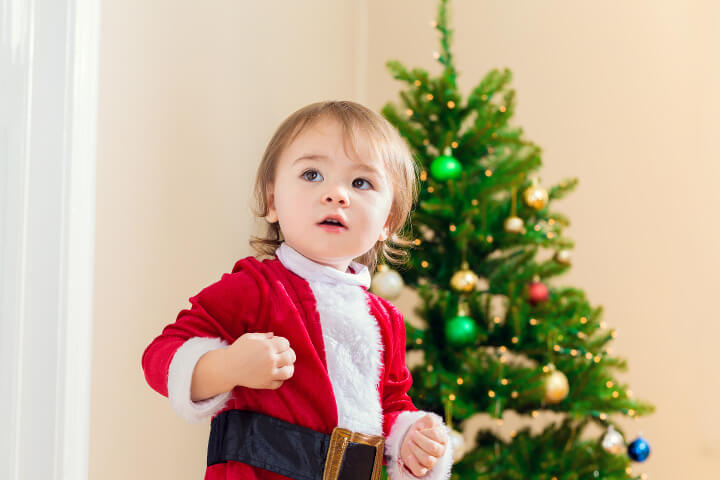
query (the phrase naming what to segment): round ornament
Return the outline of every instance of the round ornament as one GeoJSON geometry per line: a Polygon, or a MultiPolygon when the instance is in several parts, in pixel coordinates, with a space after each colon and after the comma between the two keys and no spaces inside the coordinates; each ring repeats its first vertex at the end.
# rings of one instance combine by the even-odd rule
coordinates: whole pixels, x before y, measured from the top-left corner
{"type": "Polygon", "coordinates": [[[462,172],[462,166],[458,160],[450,155],[441,155],[433,160],[430,170],[433,177],[438,180],[444,181],[459,178],[462,172]]]}
{"type": "Polygon", "coordinates": [[[445,331],[446,337],[451,344],[458,346],[465,345],[471,343],[477,338],[478,332],[478,328],[473,318],[469,316],[467,306],[461,304],[457,316],[453,317],[446,325],[445,331]]]}
{"type": "Polygon", "coordinates": [[[370,288],[372,292],[386,299],[393,299],[398,297],[402,291],[404,284],[402,277],[399,273],[385,264],[381,264],[377,266],[377,271],[373,276],[370,288]]]}
{"type": "Polygon", "coordinates": [[[463,435],[459,432],[454,429],[450,429],[450,441],[453,451],[453,463],[458,462],[464,455],[464,451],[465,441],[463,435]]]}
{"type": "Polygon", "coordinates": [[[509,216],[504,222],[504,230],[509,233],[522,233],[525,229],[524,225],[524,221],[520,217],[514,216],[509,216]]]}
{"type": "Polygon", "coordinates": [[[468,269],[468,266],[465,262],[462,269],[454,273],[450,281],[452,288],[459,292],[471,292],[476,289],[478,281],[478,276],[473,271],[468,269]]]}
{"type": "Polygon", "coordinates": [[[541,302],[547,301],[549,297],[549,291],[546,285],[539,281],[532,281],[528,286],[529,300],[532,305],[535,305],[541,302]]]}
{"type": "Polygon", "coordinates": [[[609,453],[616,454],[621,453],[625,449],[625,445],[624,440],[620,432],[616,431],[612,425],[610,425],[607,431],[602,440],[602,446],[605,451],[609,453]]]}
{"type": "Polygon", "coordinates": [[[564,373],[556,369],[551,363],[550,367],[550,371],[545,377],[544,383],[545,391],[544,398],[547,403],[554,404],[562,402],[567,396],[569,392],[569,384],[567,378],[564,373]]]}
{"type": "Polygon", "coordinates": [[[628,445],[628,456],[633,460],[637,462],[642,462],[646,460],[650,453],[650,447],[646,440],[639,435],[637,439],[636,439],[628,445]]]}
{"type": "Polygon", "coordinates": [[[569,265],[571,262],[571,252],[568,250],[564,249],[558,251],[554,254],[553,259],[558,263],[565,265],[569,265]]]}
{"type": "Polygon", "coordinates": [[[524,199],[526,204],[536,210],[540,210],[545,207],[548,201],[548,194],[546,190],[540,186],[538,181],[535,177],[531,186],[526,189],[523,194],[524,199]]]}

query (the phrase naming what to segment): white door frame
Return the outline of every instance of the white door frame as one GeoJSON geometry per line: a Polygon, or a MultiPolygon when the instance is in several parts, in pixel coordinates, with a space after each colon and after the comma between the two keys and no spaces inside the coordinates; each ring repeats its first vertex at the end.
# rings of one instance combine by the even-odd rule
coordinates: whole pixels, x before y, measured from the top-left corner
{"type": "Polygon", "coordinates": [[[0,0],[0,478],[11,480],[38,479],[68,480],[87,479],[89,438],[95,197],[96,127],[100,0],[0,0]]]}

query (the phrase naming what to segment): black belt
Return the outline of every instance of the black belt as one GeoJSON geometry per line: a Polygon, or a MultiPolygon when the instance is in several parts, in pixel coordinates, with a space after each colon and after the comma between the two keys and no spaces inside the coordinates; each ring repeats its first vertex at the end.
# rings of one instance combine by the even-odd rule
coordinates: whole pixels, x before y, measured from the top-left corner
{"type": "Polygon", "coordinates": [[[384,437],[364,434],[337,427],[329,435],[267,415],[251,411],[231,409],[217,415],[212,419],[208,448],[207,466],[230,461],[240,462],[261,468],[298,480],[379,480],[384,450],[384,437]]]}

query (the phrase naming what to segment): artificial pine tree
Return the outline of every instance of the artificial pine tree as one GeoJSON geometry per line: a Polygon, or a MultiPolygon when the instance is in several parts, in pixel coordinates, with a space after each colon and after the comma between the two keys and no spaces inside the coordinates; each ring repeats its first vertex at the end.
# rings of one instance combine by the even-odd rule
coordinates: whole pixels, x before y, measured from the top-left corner
{"type": "MultiPolygon", "coordinates": [[[[643,438],[626,446],[622,429],[614,420],[618,415],[637,416],[653,412],[653,405],[633,398],[627,386],[618,381],[613,373],[627,369],[625,360],[612,356],[607,346],[615,334],[601,319],[602,307],[593,308],[580,288],[552,286],[548,280],[569,270],[572,241],[562,234],[569,218],[551,209],[553,202],[575,189],[578,179],[568,179],[545,190],[536,173],[541,166],[541,149],[523,137],[522,129],[508,125],[515,107],[515,92],[509,87],[511,71],[491,70],[462,102],[450,49],[451,35],[447,22],[447,0],[440,0],[437,20],[433,24],[440,34],[441,52],[434,55],[443,66],[442,75],[433,78],[423,69],[406,70],[397,60],[386,63],[395,78],[407,83],[408,89],[400,93],[403,107],[388,103],[381,112],[403,134],[422,169],[419,202],[412,216],[412,232],[416,233],[409,266],[401,273],[405,283],[418,292],[422,304],[417,310],[426,327],[419,329],[407,324],[407,349],[423,351],[424,361],[412,370],[414,383],[410,393],[418,408],[442,414],[451,427],[482,411],[499,420],[511,409],[531,421],[544,409],[562,413],[563,420],[549,425],[538,435],[528,427],[504,437],[489,428],[479,431],[474,445],[454,463],[452,479],[525,480],[581,480],[642,478],[632,474],[631,460],[642,461],[650,451],[643,438]],[[602,428],[601,438],[587,438],[586,427],[593,422],[602,428]],[[550,259],[538,260],[542,251],[555,253],[550,259]]],[[[381,265],[372,286],[377,293],[391,295],[399,291],[397,273],[381,265]]]]}

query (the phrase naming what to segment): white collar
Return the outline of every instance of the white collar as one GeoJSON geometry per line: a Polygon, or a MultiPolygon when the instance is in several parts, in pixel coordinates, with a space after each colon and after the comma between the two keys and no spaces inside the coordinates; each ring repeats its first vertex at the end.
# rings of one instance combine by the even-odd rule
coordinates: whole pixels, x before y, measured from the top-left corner
{"type": "Polygon", "coordinates": [[[326,283],[364,286],[365,288],[369,288],[371,281],[370,274],[367,266],[354,261],[349,264],[356,273],[342,272],[336,268],[318,263],[302,255],[284,241],[276,250],[275,255],[286,268],[309,281],[321,281],[326,283]]]}

